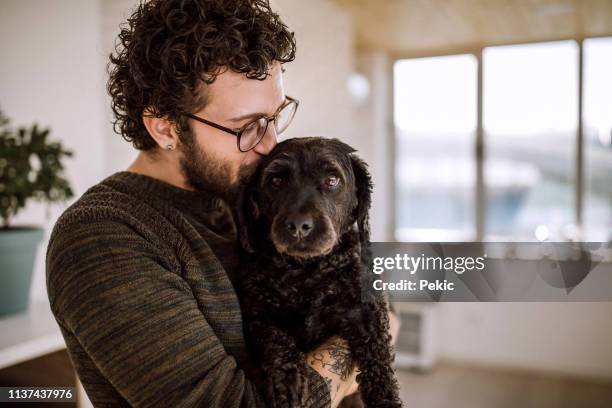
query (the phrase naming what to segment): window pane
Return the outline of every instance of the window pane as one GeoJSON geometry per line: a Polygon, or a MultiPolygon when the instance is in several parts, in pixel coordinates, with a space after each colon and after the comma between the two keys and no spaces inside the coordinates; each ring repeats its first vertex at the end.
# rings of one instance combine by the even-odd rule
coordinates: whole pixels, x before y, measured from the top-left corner
{"type": "Polygon", "coordinates": [[[477,62],[473,55],[458,55],[454,56],[400,60],[394,64],[394,119],[396,130],[396,239],[403,241],[442,241],[469,240],[474,238],[474,194],[475,184],[474,135],[476,124],[477,62]]]}
{"type": "Polygon", "coordinates": [[[578,47],[574,41],[546,43],[485,48],[483,56],[485,154],[484,173],[487,204],[486,231],[488,239],[502,239],[533,240],[538,239],[563,240],[575,231],[575,187],[574,183],[578,96],[577,82],[578,74],[578,47]]]}
{"type": "Polygon", "coordinates": [[[607,38],[589,39],[584,42],[584,128],[585,180],[584,223],[584,241],[605,241],[612,240],[612,37],[607,38]]]}

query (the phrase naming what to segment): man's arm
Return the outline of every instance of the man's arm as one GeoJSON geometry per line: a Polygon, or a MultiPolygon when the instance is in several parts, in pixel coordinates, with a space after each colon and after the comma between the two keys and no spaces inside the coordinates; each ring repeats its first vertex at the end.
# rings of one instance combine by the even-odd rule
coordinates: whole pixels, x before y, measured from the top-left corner
{"type": "Polygon", "coordinates": [[[227,353],[200,309],[191,289],[159,249],[123,223],[97,222],[93,221],[74,223],[57,235],[50,243],[47,255],[47,286],[53,312],[61,325],[72,333],[102,374],[132,407],[162,406],[185,407],[259,407],[265,405],[261,397],[232,356],[227,353]]]}

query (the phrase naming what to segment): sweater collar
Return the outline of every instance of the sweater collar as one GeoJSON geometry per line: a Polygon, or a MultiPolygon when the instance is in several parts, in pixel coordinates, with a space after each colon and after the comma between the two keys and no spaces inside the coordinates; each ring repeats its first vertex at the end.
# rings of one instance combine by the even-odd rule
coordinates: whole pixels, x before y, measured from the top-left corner
{"type": "Polygon", "coordinates": [[[187,190],[173,185],[158,179],[138,173],[126,171],[119,171],[108,177],[105,181],[121,191],[127,189],[125,192],[131,195],[137,195],[146,201],[156,200],[190,213],[196,214],[202,211],[208,212],[216,210],[223,205],[222,199],[205,191],[199,191],[187,190]]]}

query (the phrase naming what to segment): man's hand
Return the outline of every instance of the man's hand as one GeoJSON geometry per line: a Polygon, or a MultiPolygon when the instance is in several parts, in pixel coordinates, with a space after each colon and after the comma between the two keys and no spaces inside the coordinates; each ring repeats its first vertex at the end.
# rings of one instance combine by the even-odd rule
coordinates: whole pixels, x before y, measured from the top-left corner
{"type": "MultiPolygon", "coordinates": [[[[324,379],[327,383],[330,390],[332,404],[332,408],[336,408],[340,403],[344,397],[357,392],[358,388],[356,377],[359,371],[357,366],[353,363],[347,341],[339,337],[332,337],[320,347],[306,355],[306,362],[314,368],[324,379]]],[[[395,344],[399,332],[400,324],[399,318],[392,312],[388,309],[389,321],[389,332],[392,344],[395,344]]]]}
{"type": "Polygon", "coordinates": [[[330,390],[332,408],[337,407],[342,399],[349,394],[349,390],[356,385],[356,380],[357,370],[351,356],[347,341],[336,336],[331,338],[319,347],[306,355],[306,362],[314,368],[323,378],[327,383],[330,390]]]}

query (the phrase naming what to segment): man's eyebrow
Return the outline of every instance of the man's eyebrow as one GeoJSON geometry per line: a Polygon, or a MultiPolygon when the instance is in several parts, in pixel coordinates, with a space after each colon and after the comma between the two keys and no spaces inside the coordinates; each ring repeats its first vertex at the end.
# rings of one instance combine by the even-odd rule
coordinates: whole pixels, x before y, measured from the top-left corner
{"type": "Polygon", "coordinates": [[[233,122],[235,123],[244,121],[246,119],[253,119],[258,118],[262,116],[267,116],[267,114],[259,112],[255,112],[257,113],[253,113],[244,115],[234,118],[228,119],[229,122],[233,122]]]}
{"type": "MultiPolygon", "coordinates": [[[[255,119],[264,116],[268,117],[268,114],[263,112],[254,112],[256,113],[251,113],[239,116],[234,118],[228,119],[229,122],[235,122],[233,123],[241,122],[247,119],[255,119]]],[[[285,98],[281,104],[277,109],[277,110],[287,102],[287,98],[285,96],[285,98]]]]}

